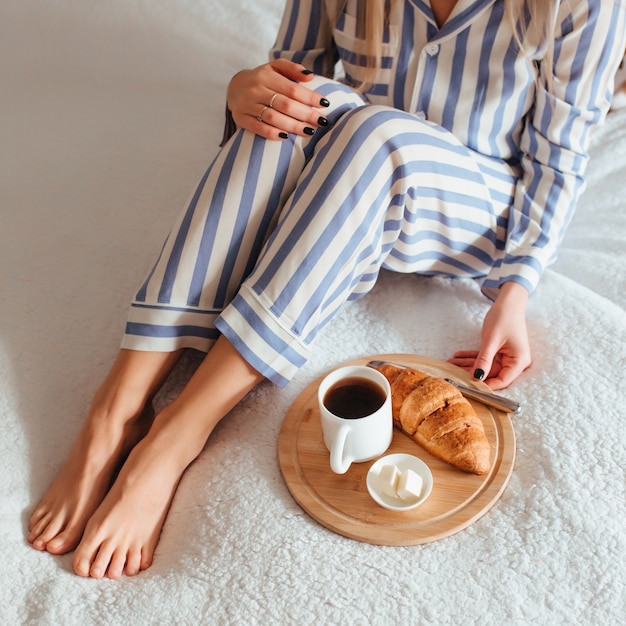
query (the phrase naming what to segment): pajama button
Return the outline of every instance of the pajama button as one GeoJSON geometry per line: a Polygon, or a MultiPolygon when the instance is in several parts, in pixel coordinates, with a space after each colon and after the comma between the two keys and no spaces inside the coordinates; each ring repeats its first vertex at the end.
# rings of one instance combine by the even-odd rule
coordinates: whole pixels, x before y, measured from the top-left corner
{"type": "Polygon", "coordinates": [[[437,44],[430,44],[426,47],[426,51],[429,56],[435,56],[439,51],[439,45],[437,44]]]}

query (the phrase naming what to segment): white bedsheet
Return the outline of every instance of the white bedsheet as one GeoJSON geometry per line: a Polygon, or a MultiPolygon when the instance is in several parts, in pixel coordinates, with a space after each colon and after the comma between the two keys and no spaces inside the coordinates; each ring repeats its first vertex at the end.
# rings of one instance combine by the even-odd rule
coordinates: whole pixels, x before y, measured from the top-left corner
{"type": "MultiPolygon", "coordinates": [[[[619,624],[626,613],[625,485],[626,255],[626,111],[613,113],[593,144],[589,186],[565,240],[559,261],[548,271],[529,308],[529,325],[535,364],[507,393],[524,403],[524,413],[516,418],[517,462],[509,485],[495,508],[471,527],[447,539],[419,547],[395,548],[368,545],[333,534],[304,514],[284,486],[277,462],[277,438],[283,416],[300,391],[319,374],[348,359],[374,353],[409,352],[445,359],[457,348],[474,346],[487,304],[474,283],[384,274],[371,295],[346,307],[320,338],[315,355],[285,391],[263,384],[222,422],[180,484],[151,568],[137,577],[117,581],[80,579],[71,572],[71,555],[56,557],[34,551],[23,539],[29,512],[60,467],[77,432],[92,395],[117,350],[128,301],[150,265],[177,212],[218,147],[221,135],[225,84],[237,69],[264,61],[282,11],[282,1],[110,0],[99,2],[0,0],[0,573],[0,623],[5,624],[534,624],[619,624]]],[[[159,401],[164,402],[177,393],[195,362],[191,357],[176,370],[159,401]]]]}

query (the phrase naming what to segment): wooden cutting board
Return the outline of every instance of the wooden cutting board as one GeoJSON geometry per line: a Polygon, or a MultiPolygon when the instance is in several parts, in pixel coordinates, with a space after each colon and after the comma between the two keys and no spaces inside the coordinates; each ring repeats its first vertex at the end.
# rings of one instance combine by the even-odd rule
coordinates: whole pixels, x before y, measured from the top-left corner
{"type": "MultiPolygon", "coordinates": [[[[316,393],[323,376],[310,384],[298,397],[286,414],[279,436],[278,452],[280,468],[287,487],[296,501],[310,516],[329,529],[339,534],[356,540],[379,545],[404,546],[428,543],[451,535],[465,528],[489,511],[502,494],[512,473],[515,457],[515,437],[510,415],[474,401],[470,401],[483,422],[492,450],[491,472],[482,476],[467,474],[432,456],[411,439],[395,428],[391,446],[385,454],[403,452],[417,456],[429,466],[433,475],[433,490],[428,499],[416,509],[403,512],[390,511],[381,507],[371,499],[366,487],[366,474],[375,461],[353,464],[344,475],[334,474],[330,468],[328,451],[324,445],[316,393]]],[[[422,356],[405,354],[384,354],[366,357],[338,365],[365,364],[370,360],[387,360],[407,365],[436,376],[448,378],[488,391],[486,384],[474,380],[463,370],[446,362],[422,356]]]]}

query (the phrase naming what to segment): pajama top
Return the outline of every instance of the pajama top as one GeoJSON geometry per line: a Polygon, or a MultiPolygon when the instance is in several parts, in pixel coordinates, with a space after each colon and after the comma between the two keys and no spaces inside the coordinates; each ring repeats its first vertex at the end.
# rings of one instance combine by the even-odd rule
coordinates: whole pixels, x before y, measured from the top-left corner
{"type": "MultiPolygon", "coordinates": [[[[489,296],[505,281],[516,281],[532,292],[546,267],[552,263],[583,188],[591,131],[605,118],[611,102],[614,76],[625,49],[625,0],[575,0],[558,2],[554,29],[555,45],[552,68],[542,61],[544,52],[536,48],[531,55],[518,49],[502,0],[460,0],[444,25],[438,29],[428,0],[399,0],[394,2],[384,37],[381,66],[372,85],[363,92],[371,103],[388,105],[421,116],[444,127],[470,149],[490,158],[503,160],[519,169],[520,174],[509,215],[505,251],[481,284],[489,296]]],[[[357,12],[363,3],[350,0],[337,16],[337,0],[288,0],[272,57],[293,60],[322,75],[333,78],[339,69],[348,85],[363,79],[365,42],[357,31],[357,12]]]]}

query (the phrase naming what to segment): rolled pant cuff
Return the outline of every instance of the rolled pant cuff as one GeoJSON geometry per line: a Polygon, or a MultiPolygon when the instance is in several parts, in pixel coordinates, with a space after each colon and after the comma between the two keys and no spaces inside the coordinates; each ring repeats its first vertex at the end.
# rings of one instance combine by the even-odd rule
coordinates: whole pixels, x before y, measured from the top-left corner
{"type": "Polygon", "coordinates": [[[311,353],[308,347],[302,344],[301,340],[283,325],[279,321],[255,294],[244,284],[235,298],[216,320],[215,326],[233,345],[244,358],[261,374],[279,387],[284,387],[307,361],[311,353]]]}
{"type": "Polygon", "coordinates": [[[220,311],[201,310],[167,305],[150,305],[134,302],[129,311],[124,335],[122,339],[121,348],[142,351],[172,352],[180,349],[189,348],[207,352],[219,336],[219,332],[214,327],[214,321],[220,311]]]}

